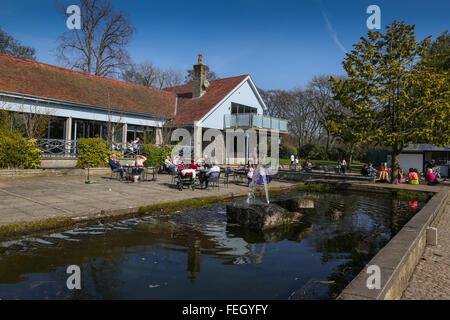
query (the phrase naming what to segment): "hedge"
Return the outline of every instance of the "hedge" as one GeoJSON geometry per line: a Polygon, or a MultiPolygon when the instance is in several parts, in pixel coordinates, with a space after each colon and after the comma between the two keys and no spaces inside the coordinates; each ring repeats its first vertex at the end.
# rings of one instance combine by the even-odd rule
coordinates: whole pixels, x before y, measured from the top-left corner
{"type": "Polygon", "coordinates": [[[152,166],[162,166],[167,156],[171,156],[172,151],[172,147],[169,145],[162,147],[150,144],[145,144],[143,147],[142,151],[143,155],[147,158],[147,161],[143,164],[147,167],[152,166]]]}
{"type": "Polygon", "coordinates": [[[0,168],[11,168],[34,169],[40,168],[40,158],[42,151],[37,146],[36,140],[27,140],[18,133],[7,130],[0,130],[0,168]]]}
{"type": "Polygon", "coordinates": [[[77,167],[84,168],[88,166],[87,162],[90,162],[89,167],[105,167],[108,165],[109,159],[112,153],[108,148],[106,141],[100,138],[82,138],[78,140],[78,156],[77,167]]]}

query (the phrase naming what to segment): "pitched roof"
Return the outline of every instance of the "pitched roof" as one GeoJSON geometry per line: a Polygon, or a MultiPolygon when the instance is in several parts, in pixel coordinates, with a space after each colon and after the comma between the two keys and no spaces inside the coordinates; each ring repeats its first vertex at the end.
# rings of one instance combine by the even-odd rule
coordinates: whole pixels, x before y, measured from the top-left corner
{"type": "Polygon", "coordinates": [[[178,95],[177,112],[176,116],[167,124],[174,125],[179,125],[192,124],[196,121],[200,120],[215,106],[233,90],[240,83],[249,75],[242,75],[233,77],[208,81],[211,85],[206,89],[206,93],[198,99],[192,99],[192,84],[167,88],[163,89],[169,92],[173,92],[178,95]]]}
{"type": "Polygon", "coordinates": [[[154,89],[129,83],[88,74],[11,56],[0,53],[0,91],[23,94],[75,103],[135,112],[172,117],[174,113],[176,95],[172,92],[154,89]]]}

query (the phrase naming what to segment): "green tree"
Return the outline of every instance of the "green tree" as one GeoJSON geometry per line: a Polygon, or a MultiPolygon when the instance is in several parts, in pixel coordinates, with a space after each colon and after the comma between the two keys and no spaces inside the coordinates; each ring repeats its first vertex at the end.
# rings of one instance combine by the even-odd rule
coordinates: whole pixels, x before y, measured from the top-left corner
{"type": "MultiPolygon", "coordinates": [[[[384,34],[378,31],[369,31],[367,38],[361,36],[361,41],[354,45],[354,49],[346,55],[343,65],[348,78],[339,80],[332,77],[334,83],[333,90],[335,97],[350,114],[347,119],[338,119],[337,123],[344,125],[338,130],[350,129],[352,137],[358,142],[379,142],[392,148],[392,161],[391,166],[394,173],[398,167],[398,156],[406,146],[416,143],[429,143],[439,145],[445,145],[450,144],[450,91],[447,71],[440,73],[436,68],[419,59],[428,52],[429,44],[429,37],[419,42],[415,38],[414,25],[406,25],[402,22],[394,21],[391,25],[387,26],[384,34]]],[[[397,181],[392,174],[391,182],[397,181]]]]}
{"type": "Polygon", "coordinates": [[[450,72],[450,36],[447,31],[443,32],[436,40],[432,42],[429,48],[423,56],[424,60],[424,63],[428,65],[436,68],[440,72],[450,72]]]}

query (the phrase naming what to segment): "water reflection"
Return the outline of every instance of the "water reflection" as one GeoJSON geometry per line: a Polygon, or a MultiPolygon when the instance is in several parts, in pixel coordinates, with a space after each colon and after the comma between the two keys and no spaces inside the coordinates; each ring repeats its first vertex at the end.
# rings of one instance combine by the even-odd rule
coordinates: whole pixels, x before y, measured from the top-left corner
{"type": "Polygon", "coordinates": [[[0,244],[0,298],[5,299],[170,299],[327,299],[335,297],[367,263],[424,204],[419,201],[414,208],[407,202],[386,196],[378,198],[365,195],[349,194],[321,194],[312,209],[295,209],[305,215],[301,222],[263,231],[250,230],[227,224],[224,205],[181,212],[163,217],[146,217],[107,222],[56,234],[40,235],[0,244]],[[82,291],[69,291],[65,286],[67,265],[78,264],[82,271],[82,291]]]}

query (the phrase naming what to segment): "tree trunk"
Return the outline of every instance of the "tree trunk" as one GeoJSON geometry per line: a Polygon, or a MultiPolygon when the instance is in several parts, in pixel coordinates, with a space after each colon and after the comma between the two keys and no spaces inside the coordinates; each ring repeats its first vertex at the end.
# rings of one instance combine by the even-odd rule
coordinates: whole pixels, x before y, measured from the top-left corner
{"type": "Polygon", "coordinates": [[[326,155],[326,160],[329,160],[329,153],[330,139],[329,130],[327,129],[325,129],[327,134],[326,145],[326,150],[325,157],[326,155]]]}
{"type": "Polygon", "coordinates": [[[401,152],[397,146],[393,146],[393,149],[391,163],[391,179],[390,179],[392,184],[397,184],[398,182],[398,173],[399,167],[398,162],[399,155],[401,152]]]}
{"type": "Polygon", "coordinates": [[[347,163],[348,168],[348,172],[351,172],[351,167],[353,158],[354,144],[351,144],[350,149],[349,156],[348,165],[347,163]]]}

